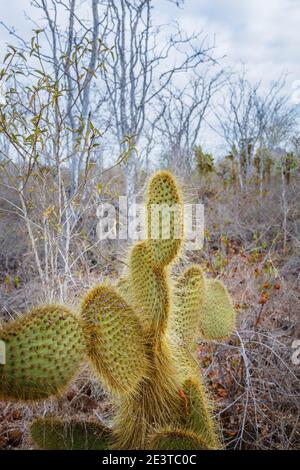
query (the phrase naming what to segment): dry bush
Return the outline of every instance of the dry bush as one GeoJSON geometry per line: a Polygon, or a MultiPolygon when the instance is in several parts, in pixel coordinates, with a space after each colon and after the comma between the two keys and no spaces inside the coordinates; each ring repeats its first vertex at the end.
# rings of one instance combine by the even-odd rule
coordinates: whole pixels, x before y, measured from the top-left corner
{"type": "Polygon", "coordinates": [[[208,272],[224,281],[232,293],[239,316],[237,333],[227,343],[203,344],[199,345],[199,359],[205,366],[205,372],[218,404],[218,413],[228,448],[265,449],[299,449],[300,423],[300,367],[292,364],[292,342],[300,336],[300,220],[299,201],[300,191],[299,178],[295,178],[287,189],[287,207],[286,246],[284,245],[282,196],[280,182],[276,180],[261,196],[255,186],[238,195],[232,188],[222,189],[213,182],[190,190],[191,198],[199,197],[206,203],[206,240],[204,250],[198,255],[191,254],[192,260],[204,263],[208,272]]]}

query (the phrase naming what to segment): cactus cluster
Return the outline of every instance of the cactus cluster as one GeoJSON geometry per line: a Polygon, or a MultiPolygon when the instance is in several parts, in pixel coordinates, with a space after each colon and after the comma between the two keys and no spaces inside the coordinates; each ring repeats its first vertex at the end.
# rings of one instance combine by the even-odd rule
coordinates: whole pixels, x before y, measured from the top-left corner
{"type": "Polygon", "coordinates": [[[235,312],[228,292],[220,281],[206,279],[200,266],[194,265],[175,277],[171,274],[172,265],[181,252],[184,236],[183,217],[184,207],[177,183],[171,174],[165,171],[154,174],[149,183],[147,197],[147,240],[139,242],[132,247],[128,260],[128,269],[116,284],[97,285],[88,291],[82,302],[79,314],[72,313],[67,307],[51,305],[37,308],[17,321],[0,327],[0,339],[6,344],[6,362],[0,365],[0,399],[37,400],[60,394],[80,369],[80,365],[87,357],[104,387],[111,393],[115,414],[110,427],[94,422],[74,421],[64,422],[54,418],[38,419],[31,424],[32,439],[39,448],[54,449],[152,449],[163,450],[216,449],[221,447],[221,440],[213,418],[210,400],[195,357],[197,338],[214,339],[225,338],[232,333],[235,323],[235,312]],[[169,232],[166,237],[163,210],[170,207],[169,232]]]}

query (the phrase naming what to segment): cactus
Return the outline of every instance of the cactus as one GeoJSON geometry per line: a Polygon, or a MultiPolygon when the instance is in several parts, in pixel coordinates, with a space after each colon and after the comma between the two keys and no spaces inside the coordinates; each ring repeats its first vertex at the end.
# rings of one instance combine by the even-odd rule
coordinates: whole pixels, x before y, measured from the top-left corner
{"type": "Polygon", "coordinates": [[[202,311],[200,318],[200,332],[204,339],[212,340],[223,339],[227,337],[233,332],[235,325],[235,313],[230,296],[225,286],[218,280],[206,280],[206,294],[202,311]]]}
{"type": "Polygon", "coordinates": [[[199,435],[190,431],[186,431],[181,429],[170,429],[166,429],[158,430],[149,440],[149,449],[152,450],[211,450],[204,441],[203,441],[199,435]]]}
{"type": "Polygon", "coordinates": [[[147,365],[145,357],[145,346],[143,337],[140,335],[141,327],[139,320],[133,310],[112,287],[98,286],[89,291],[82,304],[83,331],[85,335],[88,354],[95,369],[102,379],[107,388],[116,394],[133,393],[141,380],[147,373],[147,365]]]}
{"type": "Polygon", "coordinates": [[[39,448],[45,448],[49,450],[63,450],[67,449],[72,450],[104,450],[108,448],[110,444],[110,437],[111,435],[109,429],[96,422],[90,421],[82,421],[76,420],[64,421],[53,418],[39,418],[32,423],[30,429],[32,438],[39,448]]]}
{"type": "Polygon", "coordinates": [[[45,398],[53,393],[59,394],[79,367],[81,360],[85,357],[89,360],[102,383],[112,395],[114,414],[110,430],[94,423],[78,421],[64,422],[52,418],[34,421],[31,428],[32,438],[39,448],[98,449],[159,449],[163,450],[216,449],[221,447],[217,426],[212,415],[212,405],[195,357],[198,336],[207,339],[223,338],[231,334],[235,324],[235,313],[227,290],[220,282],[206,279],[200,266],[193,265],[173,280],[171,274],[172,265],[179,256],[183,241],[183,203],[176,181],[169,172],[159,172],[150,180],[147,196],[148,239],[136,244],[130,251],[127,273],[114,285],[99,285],[89,290],[82,302],[80,319],[61,307],[44,307],[43,316],[40,309],[0,330],[0,338],[7,343],[8,363],[0,366],[0,396],[5,398],[32,399],[45,398]],[[152,211],[159,205],[172,209],[170,217],[170,236],[166,238],[165,214],[162,210],[152,211]],[[55,375],[54,368],[59,368],[60,375],[55,375]],[[157,238],[150,238],[154,229],[157,238]],[[33,350],[29,342],[34,339],[33,350]]]}
{"type": "Polygon", "coordinates": [[[183,205],[181,196],[176,183],[172,175],[166,171],[159,172],[151,179],[148,190],[147,207],[147,218],[148,224],[147,228],[148,238],[148,244],[151,250],[153,259],[152,263],[153,267],[157,267],[161,269],[169,264],[178,254],[182,244],[183,234],[183,205]],[[168,220],[168,209],[172,209],[169,214],[169,224],[164,224],[165,220],[168,220]]]}
{"type": "Polygon", "coordinates": [[[32,400],[45,399],[62,391],[74,376],[83,360],[85,348],[83,335],[78,318],[66,307],[53,305],[36,308],[26,315],[0,329],[0,339],[4,342],[6,350],[6,363],[0,366],[0,399],[32,400]]]}

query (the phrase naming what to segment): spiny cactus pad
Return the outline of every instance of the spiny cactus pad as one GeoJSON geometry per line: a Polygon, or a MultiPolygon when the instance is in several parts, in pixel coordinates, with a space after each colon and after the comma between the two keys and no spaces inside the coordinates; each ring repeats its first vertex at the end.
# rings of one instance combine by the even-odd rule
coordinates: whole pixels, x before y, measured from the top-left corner
{"type": "Polygon", "coordinates": [[[182,408],[183,410],[182,415],[184,416],[183,423],[187,429],[190,429],[203,437],[205,441],[210,447],[216,449],[220,447],[220,444],[216,432],[216,427],[212,418],[210,405],[207,398],[207,393],[204,386],[200,381],[198,377],[197,379],[187,379],[184,383],[182,389],[182,408]]]}
{"type": "Polygon", "coordinates": [[[63,306],[50,305],[36,308],[19,319],[4,326],[0,331],[0,339],[5,343],[6,353],[6,363],[0,366],[0,398],[5,399],[32,400],[44,399],[61,391],[73,377],[84,357],[85,351],[83,334],[79,320],[70,310],[63,306]]]}
{"type": "Polygon", "coordinates": [[[165,330],[167,324],[170,306],[170,297],[169,286],[165,270],[160,271],[152,267],[152,257],[147,242],[140,242],[133,248],[130,259],[132,291],[133,303],[148,331],[150,330],[156,333],[157,331],[161,332],[165,330]]]}
{"type": "Polygon", "coordinates": [[[173,307],[170,325],[170,335],[176,336],[181,345],[185,346],[191,351],[193,351],[195,347],[198,334],[199,324],[199,319],[205,296],[205,282],[203,272],[200,266],[193,265],[184,272],[175,285],[173,307]]]}
{"type": "Polygon", "coordinates": [[[183,205],[178,187],[172,175],[165,171],[157,173],[150,181],[148,189],[147,207],[148,235],[148,242],[152,251],[154,266],[161,268],[169,264],[178,255],[183,238],[183,205]]]}
{"type": "Polygon", "coordinates": [[[119,278],[115,286],[117,291],[126,302],[130,305],[132,305],[133,301],[131,278],[129,274],[127,272],[127,274],[119,278]]]}
{"type": "Polygon", "coordinates": [[[30,429],[32,438],[35,444],[39,449],[50,450],[106,450],[109,448],[111,441],[111,433],[109,429],[97,422],[89,421],[81,421],[77,420],[63,421],[59,419],[49,418],[39,418],[32,423],[30,429]]]}
{"type": "Polygon", "coordinates": [[[140,382],[147,373],[147,363],[145,353],[145,348],[141,325],[134,311],[116,291],[113,287],[99,285],[88,292],[82,304],[83,329],[85,334],[88,355],[104,383],[108,389],[120,395],[134,392],[140,382]]]}
{"type": "Polygon", "coordinates": [[[152,450],[165,450],[163,451],[172,450],[209,450],[209,447],[205,441],[197,434],[193,432],[180,429],[163,429],[156,432],[149,441],[148,448],[152,450]]]}
{"type": "Polygon", "coordinates": [[[227,289],[221,281],[217,280],[206,280],[206,293],[203,308],[200,317],[200,331],[203,338],[210,340],[215,340],[227,338],[231,335],[235,328],[236,313],[227,289]]]}

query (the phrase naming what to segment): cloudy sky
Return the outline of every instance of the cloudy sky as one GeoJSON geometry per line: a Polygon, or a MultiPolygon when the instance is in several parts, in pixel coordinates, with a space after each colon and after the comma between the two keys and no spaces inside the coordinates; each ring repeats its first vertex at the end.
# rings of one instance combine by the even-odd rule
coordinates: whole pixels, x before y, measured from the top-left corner
{"type": "MultiPolygon", "coordinates": [[[[185,0],[185,7],[179,10],[172,9],[172,18],[176,18],[180,23],[184,27],[189,31],[202,29],[213,37],[215,33],[218,55],[226,55],[225,62],[230,65],[241,62],[246,64],[250,78],[254,80],[261,79],[269,81],[279,76],[284,71],[290,73],[289,84],[300,78],[300,0],[185,0]]],[[[165,20],[169,19],[170,9],[167,3],[159,0],[159,14],[165,20]]]]}
{"type": "MultiPolygon", "coordinates": [[[[290,84],[294,80],[300,79],[300,0],[185,0],[183,8],[177,8],[165,0],[154,0],[157,21],[165,23],[176,19],[188,32],[202,30],[213,38],[215,34],[219,57],[225,55],[227,64],[231,65],[242,61],[246,64],[251,78],[271,80],[280,74],[283,70],[290,73],[290,84]]],[[[30,0],[0,0],[0,19],[10,25],[14,25],[21,34],[30,34],[31,25],[25,18],[25,11],[30,16],[37,17],[37,13],[30,5],[30,0]]],[[[0,32],[1,49],[8,39],[7,35],[1,27],[0,32]]]]}
{"type": "MultiPolygon", "coordinates": [[[[154,7],[155,22],[166,24],[173,20],[178,21],[181,26],[189,32],[202,30],[211,38],[215,37],[217,48],[216,52],[218,57],[225,56],[221,63],[230,66],[238,66],[244,63],[248,72],[248,76],[252,81],[262,80],[265,85],[278,77],[284,72],[288,74],[287,83],[287,93],[293,94],[293,87],[300,79],[300,0],[185,0],[183,7],[177,8],[166,0],[153,0],[154,7]]],[[[33,26],[25,17],[25,12],[35,20],[39,15],[30,5],[30,0],[0,0],[0,19],[9,25],[14,25],[19,35],[30,37],[33,26]]],[[[0,44],[2,51],[4,45],[12,39],[0,26],[0,44]]]]}

